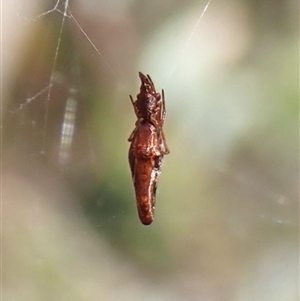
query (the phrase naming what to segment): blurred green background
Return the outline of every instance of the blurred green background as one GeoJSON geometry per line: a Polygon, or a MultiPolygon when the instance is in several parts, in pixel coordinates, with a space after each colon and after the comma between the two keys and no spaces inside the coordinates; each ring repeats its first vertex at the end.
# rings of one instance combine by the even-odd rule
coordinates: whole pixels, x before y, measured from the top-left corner
{"type": "Polygon", "coordinates": [[[2,12],[2,288],[3,300],[90,300],[115,300],[296,301],[299,297],[299,5],[298,1],[188,1],[169,0],[163,1],[52,1],[17,0],[3,3],[2,12]],[[138,219],[127,157],[129,145],[127,139],[134,127],[135,117],[129,96],[139,93],[138,71],[151,75],[158,91],[165,89],[167,110],[165,133],[171,153],[165,157],[158,188],[155,219],[151,226],[144,227],[138,219]]]}

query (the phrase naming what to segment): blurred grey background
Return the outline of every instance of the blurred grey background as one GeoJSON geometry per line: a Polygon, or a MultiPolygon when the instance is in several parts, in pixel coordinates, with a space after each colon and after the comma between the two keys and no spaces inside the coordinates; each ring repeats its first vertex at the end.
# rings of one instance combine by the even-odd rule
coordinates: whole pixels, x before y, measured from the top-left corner
{"type": "Polygon", "coordinates": [[[113,1],[80,0],[58,1],[15,0],[2,2],[2,100],[2,168],[2,301],[69,300],[92,300],[269,301],[299,301],[299,14],[298,1],[274,1],[212,0],[206,8],[208,1],[139,1],[135,0],[113,1]],[[138,71],[150,74],[158,90],[165,89],[167,110],[165,133],[171,153],[165,159],[158,188],[155,219],[151,226],[145,227],[138,220],[127,158],[129,145],[127,139],[134,127],[135,117],[129,98],[139,93],[138,71]]]}

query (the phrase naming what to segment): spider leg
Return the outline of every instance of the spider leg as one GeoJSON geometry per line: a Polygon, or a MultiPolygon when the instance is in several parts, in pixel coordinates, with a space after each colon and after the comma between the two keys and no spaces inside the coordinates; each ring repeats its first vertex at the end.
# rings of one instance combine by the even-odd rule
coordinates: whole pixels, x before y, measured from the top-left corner
{"type": "Polygon", "coordinates": [[[149,74],[147,74],[147,77],[150,83],[153,88],[153,89],[155,93],[155,89],[154,84],[149,74]]]}
{"type": "Polygon", "coordinates": [[[137,117],[139,118],[139,112],[136,104],[135,103],[135,102],[132,97],[133,96],[129,95],[130,97],[130,99],[134,109],[134,111],[137,117]]]}
{"type": "Polygon", "coordinates": [[[162,125],[164,122],[166,113],[165,98],[164,90],[162,88],[162,113],[161,117],[162,121],[162,125]]]}
{"type": "Polygon", "coordinates": [[[163,146],[164,149],[163,150],[164,154],[169,154],[170,152],[170,151],[167,145],[164,133],[163,131],[160,132],[163,146]]]}
{"type": "Polygon", "coordinates": [[[158,127],[158,128],[162,129],[164,123],[165,115],[165,105],[164,90],[162,90],[162,97],[157,103],[156,113],[157,119],[156,124],[158,127]]]}
{"type": "Polygon", "coordinates": [[[135,106],[134,103],[134,101],[132,95],[129,95],[130,97],[131,102],[133,106],[135,106]]]}
{"type": "Polygon", "coordinates": [[[162,146],[163,146],[163,150],[164,154],[169,154],[170,152],[170,151],[167,145],[164,133],[162,129],[164,122],[166,113],[165,98],[164,90],[162,90],[162,104],[160,114],[160,127],[161,129],[160,133],[162,146]]]}
{"type": "Polygon", "coordinates": [[[130,142],[134,139],[133,138],[137,131],[138,127],[136,127],[132,132],[128,139],[129,143],[130,142]]]}

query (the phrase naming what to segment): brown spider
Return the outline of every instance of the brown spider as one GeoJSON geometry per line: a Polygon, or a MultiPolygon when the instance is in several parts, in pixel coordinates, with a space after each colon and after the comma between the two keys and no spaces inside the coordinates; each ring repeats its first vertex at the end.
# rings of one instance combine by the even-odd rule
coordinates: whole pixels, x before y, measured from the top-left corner
{"type": "Polygon", "coordinates": [[[163,131],[163,126],[166,112],[165,105],[164,91],[162,89],[162,96],[156,92],[153,82],[148,74],[147,77],[139,71],[139,76],[141,80],[140,92],[137,96],[137,100],[133,101],[132,95],[130,97],[137,119],[135,124],[135,128],[128,139],[131,143],[129,150],[129,161],[133,182],[134,183],[137,206],[140,219],[143,224],[148,225],[153,221],[155,206],[155,199],[158,179],[161,171],[161,167],[164,155],[169,153],[165,138],[163,131]]]}

